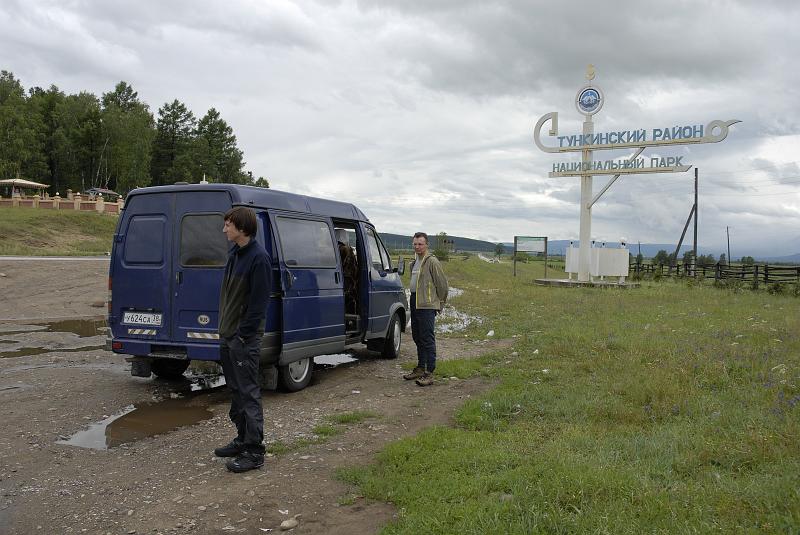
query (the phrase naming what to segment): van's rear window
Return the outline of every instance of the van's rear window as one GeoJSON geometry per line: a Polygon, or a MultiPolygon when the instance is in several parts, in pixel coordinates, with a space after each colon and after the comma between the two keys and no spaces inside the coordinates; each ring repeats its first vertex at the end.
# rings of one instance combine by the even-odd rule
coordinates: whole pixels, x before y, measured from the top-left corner
{"type": "Polygon", "coordinates": [[[126,234],[124,254],[125,262],[131,264],[163,264],[164,252],[165,218],[162,214],[152,215],[138,215],[131,217],[126,234]]]}
{"type": "Polygon", "coordinates": [[[180,251],[181,265],[185,267],[213,267],[224,266],[227,260],[228,242],[222,231],[224,222],[222,214],[193,214],[182,217],[180,240],[180,251]]]}
{"type": "Polygon", "coordinates": [[[327,222],[283,217],[278,217],[277,222],[284,262],[290,266],[333,268],[337,266],[336,253],[333,243],[330,229],[327,222]]]}

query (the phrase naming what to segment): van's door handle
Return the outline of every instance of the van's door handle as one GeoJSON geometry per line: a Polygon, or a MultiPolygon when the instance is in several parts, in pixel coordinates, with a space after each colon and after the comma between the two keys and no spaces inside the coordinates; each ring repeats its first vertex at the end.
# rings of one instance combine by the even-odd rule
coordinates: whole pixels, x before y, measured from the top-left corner
{"type": "Polygon", "coordinates": [[[294,276],[293,278],[292,273],[288,271],[284,271],[284,279],[285,285],[287,289],[291,288],[294,276]]]}
{"type": "Polygon", "coordinates": [[[340,280],[340,276],[339,272],[335,272],[335,283],[338,284],[339,284],[340,280]]]}
{"type": "Polygon", "coordinates": [[[176,283],[178,284],[182,284],[182,271],[177,271],[175,275],[176,277],[176,283]]]}

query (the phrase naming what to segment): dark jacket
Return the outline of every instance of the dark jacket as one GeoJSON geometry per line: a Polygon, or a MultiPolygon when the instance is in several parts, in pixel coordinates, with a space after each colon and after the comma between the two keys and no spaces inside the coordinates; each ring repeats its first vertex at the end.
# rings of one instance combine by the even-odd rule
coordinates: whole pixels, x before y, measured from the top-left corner
{"type": "Polygon", "coordinates": [[[249,243],[243,247],[235,245],[231,248],[225,270],[220,294],[219,315],[219,335],[229,339],[237,336],[247,340],[257,334],[263,334],[265,326],[266,309],[272,285],[271,274],[271,259],[260,243],[252,238],[249,243]]]}

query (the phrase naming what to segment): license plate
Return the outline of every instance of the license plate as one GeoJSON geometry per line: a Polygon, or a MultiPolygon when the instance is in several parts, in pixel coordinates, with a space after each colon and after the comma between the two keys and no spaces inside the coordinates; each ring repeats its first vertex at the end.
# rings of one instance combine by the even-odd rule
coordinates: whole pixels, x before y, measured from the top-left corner
{"type": "Polygon", "coordinates": [[[162,322],[162,313],[127,312],[123,312],[123,324],[156,326],[161,326],[162,322]]]}

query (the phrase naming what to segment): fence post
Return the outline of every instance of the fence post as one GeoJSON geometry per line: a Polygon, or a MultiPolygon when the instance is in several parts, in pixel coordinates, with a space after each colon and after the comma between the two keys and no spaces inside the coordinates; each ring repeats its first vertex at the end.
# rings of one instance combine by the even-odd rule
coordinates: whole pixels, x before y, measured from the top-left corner
{"type": "Polygon", "coordinates": [[[754,281],[753,283],[754,289],[758,289],[759,283],[759,266],[755,263],[753,267],[754,269],[754,281]]]}
{"type": "Polygon", "coordinates": [[[764,267],[764,280],[765,286],[767,286],[769,282],[768,267],[769,267],[768,264],[765,264],[764,267]]]}

